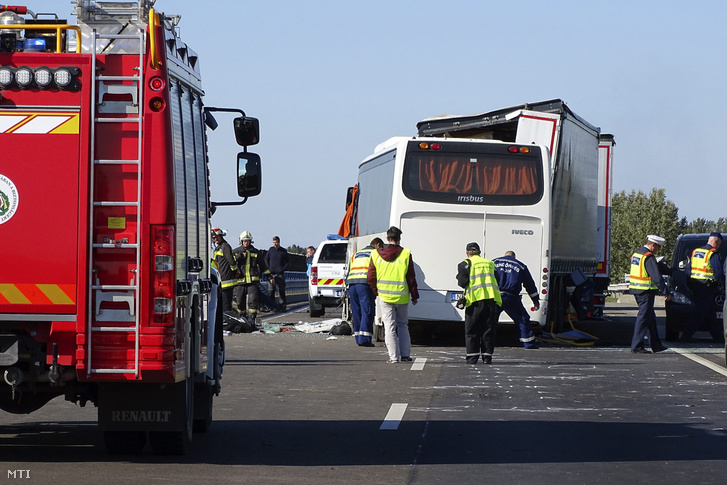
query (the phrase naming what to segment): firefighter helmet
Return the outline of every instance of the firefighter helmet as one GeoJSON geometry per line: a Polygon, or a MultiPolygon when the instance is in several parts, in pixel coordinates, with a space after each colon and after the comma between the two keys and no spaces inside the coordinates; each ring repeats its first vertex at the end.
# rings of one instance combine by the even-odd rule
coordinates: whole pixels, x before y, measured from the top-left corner
{"type": "Polygon", "coordinates": [[[241,245],[243,241],[251,241],[249,242],[254,243],[252,234],[248,231],[244,231],[240,234],[239,239],[241,245]]]}
{"type": "Polygon", "coordinates": [[[211,233],[212,237],[219,236],[220,236],[224,237],[227,233],[225,230],[215,227],[213,229],[212,227],[211,233]]]}

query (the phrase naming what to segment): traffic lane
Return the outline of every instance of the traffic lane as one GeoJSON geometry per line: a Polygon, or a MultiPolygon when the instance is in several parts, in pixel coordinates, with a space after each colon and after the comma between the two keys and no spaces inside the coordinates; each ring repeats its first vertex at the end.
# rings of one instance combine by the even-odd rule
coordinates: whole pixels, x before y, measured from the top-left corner
{"type": "Polygon", "coordinates": [[[531,351],[515,348],[497,348],[491,365],[443,364],[440,381],[427,414],[428,427],[415,466],[413,484],[472,482],[473,477],[484,477],[496,483],[612,483],[644,481],[652,482],[658,477],[660,483],[722,483],[727,475],[725,417],[726,382],[725,377],[670,351],[653,355],[633,354],[628,349],[606,348],[553,348],[531,351]]]}
{"type": "Polygon", "coordinates": [[[189,483],[212,479],[225,483],[406,483],[426,425],[426,421],[414,420],[405,412],[401,423],[390,429],[381,429],[387,415],[395,403],[421,408],[426,407],[430,398],[429,388],[438,381],[439,366],[426,366],[415,372],[412,364],[387,364],[385,347],[358,348],[351,336],[331,339],[326,335],[286,332],[274,334],[235,334],[226,338],[227,356],[221,395],[215,399],[214,422],[208,434],[196,434],[190,455],[181,457],[155,456],[148,449],[140,456],[107,456],[95,423],[95,410],[55,400],[38,413],[26,416],[3,414],[0,427],[0,464],[10,470],[31,470],[31,477],[60,484],[109,482],[114,483],[153,479],[189,483]]]}

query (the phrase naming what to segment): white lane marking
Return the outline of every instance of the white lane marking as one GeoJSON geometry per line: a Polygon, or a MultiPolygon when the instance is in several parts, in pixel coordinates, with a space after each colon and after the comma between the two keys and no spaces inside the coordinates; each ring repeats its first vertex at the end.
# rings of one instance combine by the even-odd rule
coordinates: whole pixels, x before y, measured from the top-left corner
{"type": "Polygon", "coordinates": [[[691,353],[684,349],[671,347],[673,351],[682,355],[722,375],[727,377],[727,369],[721,366],[699,356],[691,353]]]}
{"type": "Polygon", "coordinates": [[[390,409],[381,425],[379,429],[382,430],[394,430],[398,429],[399,424],[407,408],[408,404],[406,403],[393,403],[390,408],[390,409]]]}
{"type": "Polygon", "coordinates": [[[419,371],[424,369],[425,364],[427,360],[427,358],[421,358],[417,357],[414,361],[410,370],[414,371],[415,370],[419,371]]]}

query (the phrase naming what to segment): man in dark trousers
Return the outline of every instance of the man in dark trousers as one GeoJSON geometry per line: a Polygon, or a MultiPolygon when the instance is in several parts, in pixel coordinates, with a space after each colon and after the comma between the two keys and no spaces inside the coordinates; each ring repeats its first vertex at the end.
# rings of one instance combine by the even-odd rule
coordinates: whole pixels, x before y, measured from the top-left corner
{"type": "Polygon", "coordinates": [[[495,268],[493,262],[480,256],[480,247],[475,241],[466,245],[467,258],[458,264],[456,277],[458,285],[464,289],[465,307],[465,322],[466,360],[468,364],[476,364],[480,355],[484,364],[491,364],[494,350],[496,320],[493,316],[502,302],[495,275],[495,268]]]}
{"type": "Polygon", "coordinates": [[[638,306],[638,311],[631,346],[632,353],[650,353],[645,349],[643,339],[648,331],[650,347],[653,353],[660,352],[667,349],[662,343],[658,335],[656,327],[656,318],[654,308],[654,302],[657,292],[666,296],[667,301],[671,299],[671,294],[664,282],[658,267],[655,254],[661,247],[665,240],[657,235],[648,235],[646,244],[637,250],[631,257],[629,292],[634,295],[638,306]]]}
{"type": "Polygon", "coordinates": [[[379,238],[375,238],[369,245],[357,251],[351,259],[346,282],[350,306],[351,315],[353,322],[353,335],[358,346],[373,347],[373,322],[375,314],[375,298],[372,290],[368,283],[367,277],[370,264],[372,251],[383,246],[383,241],[379,238]]]}
{"type": "Polygon", "coordinates": [[[272,278],[262,257],[259,250],[253,246],[253,235],[248,231],[243,231],[239,236],[240,246],[233,250],[241,273],[235,293],[235,298],[238,312],[248,316],[255,324],[260,306],[259,282],[263,279],[272,281],[272,278]]]}
{"type": "Polygon", "coordinates": [[[269,286],[269,290],[270,298],[275,299],[276,288],[280,296],[281,303],[277,308],[278,311],[285,311],[287,308],[287,304],[285,292],[286,287],[285,280],[285,272],[288,268],[290,264],[290,260],[287,250],[280,246],[280,238],[276,235],[273,239],[273,246],[270,247],[266,255],[266,263],[273,279],[269,286]]]}
{"type": "Polygon", "coordinates": [[[720,343],[724,341],[723,329],[721,321],[715,319],[715,296],[719,293],[724,291],[725,276],[723,271],[723,267],[717,252],[722,244],[722,235],[718,232],[711,232],[706,245],[693,250],[687,272],[689,276],[688,285],[693,295],[693,307],[690,319],[680,340],[687,342],[694,342],[693,334],[698,331],[703,323],[707,321],[709,325],[709,329],[713,342],[720,343]]]}
{"type": "Polygon", "coordinates": [[[497,279],[502,299],[502,304],[497,313],[494,321],[498,320],[500,312],[504,311],[519,328],[521,341],[526,349],[538,349],[531,324],[529,315],[522,303],[521,290],[524,285],[536,311],[540,308],[538,289],[527,266],[516,258],[514,251],[507,251],[504,256],[493,260],[497,275],[497,279]]]}

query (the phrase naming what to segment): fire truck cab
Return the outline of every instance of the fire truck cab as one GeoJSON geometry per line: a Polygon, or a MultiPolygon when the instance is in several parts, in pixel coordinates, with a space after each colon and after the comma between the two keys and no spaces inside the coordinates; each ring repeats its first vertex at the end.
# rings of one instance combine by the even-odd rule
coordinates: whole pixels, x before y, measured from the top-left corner
{"type": "Polygon", "coordinates": [[[179,19],[153,10],[154,1],[75,1],[76,25],[50,14],[37,15],[26,6],[0,6],[0,296],[0,409],[13,413],[32,413],[57,396],[84,406],[88,401],[98,406],[99,424],[109,453],[140,453],[148,442],[155,453],[180,454],[189,450],[193,431],[206,431],[211,424],[213,397],[219,393],[225,352],[215,269],[210,267],[210,216],[218,204],[210,200],[206,128],[215,129],[214,111],[239,113],[232,123],[237,143],[245,148],[238,155],[237,186],[241,204],[261,191],[260,158],[246,149],[259,141],[258,121],[237,109],[204,107],[198,55],[180,39],[175,28],[179,19]]]}

